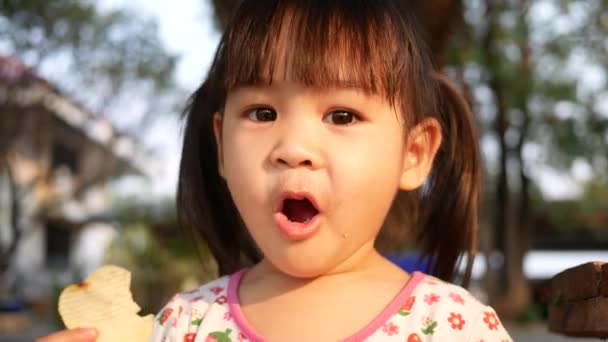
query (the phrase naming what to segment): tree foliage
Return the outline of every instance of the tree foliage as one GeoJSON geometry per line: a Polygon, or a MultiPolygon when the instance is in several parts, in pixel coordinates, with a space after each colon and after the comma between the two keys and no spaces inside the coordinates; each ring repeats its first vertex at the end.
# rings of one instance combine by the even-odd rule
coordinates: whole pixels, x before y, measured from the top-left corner
{"type": "Polygon", "coordinates": [[[134,96],[145,98],[147,103],[143,111],[156,113],[172,109],[162,96],[175,93],[176,86],[172,78],[177,58],[166,50],[159,38],[157,23],[153,20],[124,9],[100,10],[93,1],[81,0],[51,0],[47,1],[25,0],[1,0],[0,8],[0,53],[15,55],[36,70],[43,72],[63,90],[78,100],[83,101],[86,107],[96,112],[109,111],[132,100],[134,96]]]}
{"type": "MultiPolygon", "coordinates": [[[[506,298],[503,307],[495,303],[499,310],[504,308],[512,318],[525,302],[526,293],[523,276],[523,257],[528,248],[533,247],[535,230],[544,228],[532,224],[535,213],[545,204],[536,202],[535,198],[544,201],[551,200],[533,196],[533,192],[540,187],[564,187],[564,184],[548,184],[539,170],[551,169],[558,173],[571,176],[576,163],[586,165],[591,171],[593,181],[606,178],[608,162],[608,114],[606,81],[607,45],[599,43],[608,31],[608,22],[605,15],[607,2],[599,0],[581,1],[568,1],[486,0],[482,1],[464,1],[466,22],[460,29],[460,40],[449,48],[448,69],[460,74],[464,84],[470,89],[482,132],[488,169],[486,180],[486,194],[493,205],[485,207],[491,216],[484,233],[490,234],[483,249],[487,252],[499,251],[504,257],[504,263],[497,268],[490,268],[490,296],[506,298]]],[[[584,192],[582,196],[589,196],[590,192],[584,192]]]]}

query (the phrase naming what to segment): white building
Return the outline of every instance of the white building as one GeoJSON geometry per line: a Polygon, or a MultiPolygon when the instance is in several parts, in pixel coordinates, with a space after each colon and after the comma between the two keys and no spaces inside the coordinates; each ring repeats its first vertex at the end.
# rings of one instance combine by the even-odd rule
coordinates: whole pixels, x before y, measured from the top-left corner
{"type": "Polygon", "coordinates": [[[108,121],[87,111],[48,82],[35,74],[16,58],[0,56],[0,301],[17,296],[28,301],[48,298],[55,286],[62,286],[77,276],[87,273],[101,262],[103,250],[112,238],[115,228],[104,217],[110,207],[110,195],[107,189],[108,182],[126,174],[144,174],[152,168],[152,159],[128,137],[117,132],[108,121]]]}

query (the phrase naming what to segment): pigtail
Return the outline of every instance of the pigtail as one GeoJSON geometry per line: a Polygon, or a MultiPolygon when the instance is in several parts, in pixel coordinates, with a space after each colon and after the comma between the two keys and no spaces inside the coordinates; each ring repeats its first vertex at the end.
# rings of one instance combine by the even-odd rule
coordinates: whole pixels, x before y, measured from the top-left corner
{"type": "Polygon", "coordinates": [[[467,254],[467,262],[463,278],[463,285],[467,286],[470,279],[473,261],[476,251],[480,181],[481,173],[478,140],[474,117],[467,102],[445,77],[434,72],[432,78],[436,85],[438,118],[443,126],[443,141],[435,159],[433,170],[424,186],[419,190],[421,199],[420,206],[423,225],[420,230],[423,253],[430,258],[430,273],[449,281],[453,281],[463,253],[467,254]]]}
{"type": "Polygon", "coordinates": [[[214,113],[220,111],[224,101],[224,96],[217,86],[218,82],[214,78],[215,70],[211,70],[209,77],[193,95],[185,114],[185,127],[176,200],[179,225],[188,237],[201,236],[217,262],[220,275],[230,274],[249,264],[260,261],[260,254],[248,233],[232,200],[226,184],[219,173],[217,147],[214,137],[212,120],[214,113]]]}

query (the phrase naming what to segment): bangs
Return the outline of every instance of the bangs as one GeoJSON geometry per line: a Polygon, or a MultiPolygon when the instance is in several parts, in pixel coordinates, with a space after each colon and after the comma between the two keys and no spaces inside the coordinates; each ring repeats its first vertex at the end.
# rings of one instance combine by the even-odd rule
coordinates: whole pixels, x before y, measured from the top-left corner
{"type": "Polygon", "coordinates": [[[261,1],[245,1],[231,23],[221,44],[216,61],[221,65],[219,78],[223,83],[223,88],[228,91],[236,87],[248,85],[271,84],[274,79],[288,80],[312,87],[356,87],[366,92],[382,95],[394,104],[396,99],[404,99],[402,92],[407,91],[405,81],[412,79],[411,70],[417,58],[413,54],[416,48],[408,48],[415,41],[403,41],[403,37],[412,37],[411,32],[392,14],[391,7],[380,1],[358,0],[329,1],[323,0],[261,1]],[[401,28],[406,32],[395,32],[401,28]]]}

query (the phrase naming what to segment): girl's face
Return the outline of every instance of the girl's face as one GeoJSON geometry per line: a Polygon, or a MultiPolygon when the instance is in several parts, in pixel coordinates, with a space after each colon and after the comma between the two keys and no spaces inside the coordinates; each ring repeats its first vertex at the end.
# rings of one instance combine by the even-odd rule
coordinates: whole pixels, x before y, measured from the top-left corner
{"type": "MultiPolygon", "coordinates": [[[[225,179],[233,199],[250,233],[268,261],[282,272],[298,277],[314,277],[331,272],[355,257],[365,258],[366,253],[374,253],[373,244],[398,189],[413,189],[422,183],[430,165],[419,152],[424,150],[416,143],[420,138],[405,139],[405,132],[400,115],[382,96],[370,95],[356,88],[336,88],[322,89],[310,88],[288,80],[273,80],[271,85],[238,88],[228,93],[224,113],[215,115],[214,124],[220,162],[220,172],[225,179]]],[[[438,128],[431,124],[436,135],[432,155],[438,146],[438,128]]]]}

